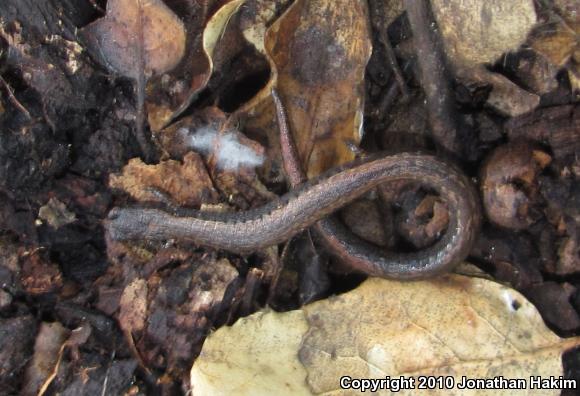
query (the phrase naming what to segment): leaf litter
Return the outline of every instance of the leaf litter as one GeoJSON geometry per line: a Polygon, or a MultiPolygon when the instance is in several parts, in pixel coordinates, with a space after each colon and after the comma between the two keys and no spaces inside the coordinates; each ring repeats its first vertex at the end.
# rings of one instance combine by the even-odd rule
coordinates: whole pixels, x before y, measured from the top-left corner
{"type": "Polygon", "coordinates": [[[101,56],[101,60],[113,71],[134,80],[136,85],[137,113],[136,125],[137,129],[137,137],[144,155],[149,159],[152,154],[149,143],[144,131],[146,119],[145,114],[145,100],[147,80],[154,75],[159,75],[171,70],[181,61],[185,52],[186,38],[186,31],[183,22],[160,0],[109,0],[107,4],[106,16],[83,29],[83,32],[101,56]]]}
{"type": "MultiPolygon", "coordinates": [[[[274,197],[283,188],[278,164],[276,132],[268,93],[276,85],[289,104],[291,126],[298,139],[304,164],[312,175],[354,157],[351,143],[361,139],[363,102],[372,108],[378,91],[381,94],[392,87],[388,75],[377,85],[366,67],[371,48],[366,7],[352,7],[352,2],[185,1],[181,8],[169,0],[170,11],[162,1],[127,2],[131,10],[145,17],[147,6],[156,9],[153,20],[166,18],[168,31],[186,39],[183,48],[172,38],[167,44],[177,45],[172,56],[152,55],[163,62],[160,67],[146,66],[147,39],[138,40],[143,46],[126,48],[144,53],[126,62],[120,59],[105,60],[107,51],[98,50],[101,59],[115,73],[135,80],[143,79],[138,102],[146,105],[152,131],[158,134],[161,158],[157,166],[133,159],[120,175],[111,175],[110,187],[126,191],[135,202],[177,203],[180,206],[192,207],[218,202],[220,195],[229,205],[241,209],[254,207],[274,197]],[[219,113],[225,97],[232,94],[218,84],[248,66],[237,62],[234,42],[223,38],[242,33],[271,65],[269,79],[255,97],[242,104],[234,116],[219,113]],[[224,166],[242,150],[247,161],[236,162],[235,166],[224,166]],[[349,105],[335,107],[336,96],[349,105]],[[200,114],[207,111],[204,122],[198,122],[200,114]],[[341,17],[351,18],[350,23],[340,23],[341,17]],[[309,48],[308,41],[321,39],[309,48]]],[[[173,391],[190,381],[187,372],[205,337],[212,330],[260,307],[265,288],[276,278],[277,246],[249,257],[226,256],[220,252],[167,240],[166,244],[127,244],[127,246],[106,241],[108,260],[97,255],[95,261],[108,271],[93,283],[99,292],[85,294],[71,271],[86,271],[86,259],[63,261],[63,254],[89,231],[93,236],[82,250],[105,249],[98,223],[112,203],[107,193],[95,188],[102,173],[65,175],[52,190],[64,187],[72,189],[64,195],[47,191],[12,206],[12,198],[1,212],[8,231],[23,238],[34,247],[41,241],[47,250],[17,250],[14,256],[0,262],[0,275],[4,286],[0,313],[10,316],[15,308],[26,313],[26,305],[45,306],[27,301],[45,300],[44,296],[55,296],[69,304],[74,299],[77,308],[70,311],[103,326],[78,342],[89,340],[88,354],[71,346],[71,355],[62,355],[64,348],[52,348],[64,367],[54,383],[45,383],[56,389],[94,393],[109,391],[107,385],[119,380],[118,391],[138,392],[141,387],[173,391]],[[118,343],[115,329],[104,331],[107,343],[100,344],[102,351],[90,351],[102,328],[117,320],[126,337],[126,343],[118,343]],[[134,388],[129,388],[138,359],[140,366],[134,388]],[[63,373],[70,373],[73,365],[74,382],[66,382],[63,373]],[[78,206],[91,212],[89,221],[78,206]],[[37,215],[49,226],[34,223],[37,215]],[[32,217],[26,206],[33,205],[32,217]]],[[[253,373],[279,372],[276,378],[290,378],[270,390],[293,389],[298,392],[303,383],[294,379],[304,378],[307,392],[335,392],[332,377],[320,373],[334,369],[334,380],[346,370],[366,375],[382,375],[401,362],[395,373],[415,372],[429,366],[436,373],[465,368],[460,358],[468,360],[483,354],[481,362],[513,377],[548,367],[555,375],[561,374],[560,351],[577,340],[564,341],[548,331],[537,317],[529,323],[528,334],[515,325],[516,340],[509,327],[523,312],[532,312],[522,296],[502,286],[489,299],[495,307],[488,316],[488,304],[470,299],[480,296],[474,281],[451,277],[418,285],[432,292],[428,299],[409,284],[396,288],[390,282],[386,291],[371,286],[383,281],[371,280],[360,286],[361,293],[368,289],[387,300],[375,301],[373,296],[351,298],[350,293],[287,314],[260,313],[265,322],[282,321],[282,329],[260,325],[269,334],[261,334],[260,329],[232,337],[231,341],[243,350],[260,355],[266,352],[266,345],[279,352],[274,365],[263,364],[253,373]],[[368,300],[383,310],[373,316],[392,320],[374,322],[359,306],[368,300]],[[446,290],[445,303],[431,300],[434,289],[446,290]],[[416,342],[430,352],[397,349],[399,345],[413,345],[416,342]],[[286,339],[291,348],[280,347],[280,334],[291,333],[286,339]],[[377,341],[382,336],[399,342],[396,349],[389,342],[377,341]],[[451,315],[464,319],[464,323],[449,324],[451,315]],[[505,356],[515,356],[513,365],[501,363],[505,356]],[[245,348],[245,335],[251,338],[252,348],[245,348]],[[355,330],[362,335],[358,339],[350,334],[355,330]],[[330,344],[335,334],[340,344],[330,344]],[[432,360],[422,365],[419,357],[432,360]],[[452,297],[459,288],[461,297],[452,297]],[[539,333],[545,344],[535,339],[539,333]]],[[[497,278],[524,290],[524,294],[539,307],[549,325],[568,335],[578,331],[576,283],[545,282],[545,274],[578,273],[575,212],[567,191],[575,191],[568,185],[580,174],[577,163],[563,165],[575,151],[575,118],[572,104],[563,107],[551,90],[562,89],[563,74],[548,73],[540,79],[549,95],[542,98],[559,123],[524,116],[511,118],[507,137],[502,123],[506,115],[516,115],[538,106],[540,93],[500,72],[459,86],[475,96],[460,103],[476,113],[469,115],[474,131],[487,138],[474,159],[511,138],[512,132],[531,137],[554,150],[554,163],[538,176],[540,193],[552,199],[545,215],[549,224],[537,223],[527,234],[514,234],[491,226],[482,235],[489,254],[482,246],[474,251],[479,263],[497,278]],[[556,193],[546,186],[556,181],[569,184],[556,193]],[[490,97],[477,97],[494,85],[490,97]],[[545,225],[548,231],[540,239],[538,229],[545,225]],[[536,254],[534,242],[541,246],[536,254]]],[[[493,41],[464,40],[447,45],[468,45],[462,53],[475,55],[475,64],[505,71],[498,62],[508,61],[500,55],[513,48],[519,58],[523,47],[517,49],[528,26],[532,1],[519,2],[526,15],[523,25],[513,24],[516,40],[506,40],[501,31],[485,37],[493,41]]],[[[336,278],[346,279],[350,287],[359,279],[329,265],[306,236],[307,245],[314,249],[314,259],[302,261],[302,269],[281,276],[280,287],[287,294],[281,298],[284,310],[297,293],[297,277],[305,277],[307,284],[315,267],[326,285],[306,294],[323,298],[329,295],[328,284],[336,286],[336,278]]],[[[556,14],[563,16],[561,47],[550,45],[549,37],[534,48],[555,63],[554,69],[568,72],[570,82],[574,88],[573,72],[578,64],[571,27],[577,30],[573,3],[554,0],[556,14]]],[[[431,196],[412,209],[411,228],[390,227],[413,236],[431,214],[424,232],[428,238],[445,228],[445,209],[431,196]]],[[[109,125],[96,134],[78,132],[76,123],[67,134],[76,137],[83,133],[90,137],[91,146],[120,129],[118,120],[132,120],[119,89],[107,110],[109,125]]],[[[64,53],[66,76],[92,71],[72,37],[38,41],[64,53]]],[[[3,73],[11,98],[0,98],[0,117],[13,117],[10,110],[19,103],[37,121],[39,107],[25,95],[9,73],[3,73]]],[[[399,4],[388,10],[389,37],[399,59],[410,59],[399,4]]],[[[87,30],[101,23],[100,34],[114,34],[114,27],[135,32],[137,19],[122,22],[126,16],[107,10],[107,17],[95,22],[87,30]]],[[[11,50],[28,45],[26,29],[0,22],[0,33],[11,50]]],[[[517,15],[495,7],[496,3],[471,1],[476,16],[496,15],[517,20],[517,15]]],[[[229,353],[227,339],[219,349],[212,342],[231,330],[223,327],[210,338],[199,362],[203,366],[208,355],[229,353]]],[[[391,126],[402,118],[395,108],[382,115],[393,124],[368,125],[380,131],[377,141],[388,141],[391,126]]],[[[407,112],[406,120],[421,130],[421,96],[412,99],[413,112],[407,112]]],[[[132,150],[111,148],[120,165],[107,167],[104,173],[118,169],[132,150]]],[[[44,101],[50,92],[35,80],[44,73],[35,73],[35,79],[22,81],[36,88],[44,101]]],[[[476,18],[470,23],[447,21],[453,29],[477,27],[483,23],[476,18]]],[[[46,53],[30,52],[27,61],[44,67],[46,53]]],[[[44,115],[54,130],[59,130],[65,118],[44,115]]],[[[131,44],[131,34],[115,44],[117,53],[131,44]]],[[[22,348],[22,354],[12,353],[21,362],[33,356],[22,348]]],[[[122,9],[123,1],[110,0],[106,7],[122,9]]],[[[230,360],[219,361],[227,375],[232,369],[230,360]]],[[[59,310],[54,323],[64,322],[64,310],[59,310]]],[[[49,127],[35,132],[38,136],[48,135],[49,127]]],[[[20,136],[29,137],[31,128],[23,128],[20,136]]],[[[438,23],[448,29],[439,9],[438,23]]],[[[0,39],[0,63],[6,43],[0,39]]],[[[66,171],[66,164],[53,173],[60,175],[66,171]]],[[[82,108],[84,101],[69,100],[82,108]]],[[[103,111],[88,107],[100,117],[103,111]]],[[[2,319],[2,330],[11,325],[2,319]]],[[[240,327],[254,318],[240,320],[240,327]]],[[[398,243],[390,235],[387,244],[398,243]]],[[[128,196],[117,196],[115,204],[128,196]]],[[[43,166],[53,161],[40,159],[43,166]]],[[[77,325],[66,321],[67,329],[77,325]]],[[[46,371],[51,382],[54,372],[46,371]]]]}

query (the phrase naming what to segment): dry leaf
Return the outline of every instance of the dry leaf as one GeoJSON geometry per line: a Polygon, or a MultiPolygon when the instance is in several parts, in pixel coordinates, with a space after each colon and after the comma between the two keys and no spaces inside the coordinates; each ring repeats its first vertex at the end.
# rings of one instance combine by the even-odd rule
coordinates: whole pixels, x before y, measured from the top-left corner
{"type": "Polygon", "coordinates": [[[536,16],[533,0],[514,0],[507,2],[503,0],[469,0],[459,1],[433,0],[432,7],[443,38],[447,56],[454,63],[466,66],[476,66],[482,63],[492,63],[504,53],[516,48],[523,43],[536,21],[536,16]]]}
{"type": "MultiPolygon", "coordinates": [[[[258,100],[262,100],[270,91],[272,85],[276,84],[287,108],[290,126],[295,138],[300,156],[310,177],[316,175],[329,168],[354,158],[348,144],[360,141],[364,95],[364,73],[371,51],[366,2],[336,1],[325,0],[315,2],[300,0],[293,3],[287,11],[271,26],[266,35],[265,47],[272,67],[272,78],[268,85],[252,102],[253,109],[248,105],[243,111],[257,114],[258,100]]],[[[264,130],[272,136],[271,141],[277,142],[276,129],[270,128],[270,122],[274,119],[271,111],[267,111],[268,118],[256,118],[248,121],[247,128],[264,130]]]]}
{"type": "Polygon", "coordinates": [[[148,77],[154,74],[161,74],[172,69],[179,63],[185,51],[185,27],[179,18],[160,0],[109,0],[105,17],[96,21],[82,30],[84,34],[96,41],[97,48],[109,68],[126,77],[137,79],[143,74],[148,77]]]}
{"type": "Polygon", "coordinates": [[[371,54],[367,8],[365,2],[334,1],[297,1],[268,32],[266,47],[278,71],[278,86],[286,101],[290,125],[301,157],[309,176],[314,176],[332,167],[352,159],[354,155],[347,144],[360,141],[363,115],[364,89],[364,71],[371,54]]]}
{"type": "Polygon", "coordinates": [[[82,31],[95,51],[100,55],[101,61],[114,71],[135,80],[137,101],[136,136],[142,152],[146,158],[152,158],[152,151],[144,131],[145,117],[145,90],[146,82],[151,76],[164,73],[174,68],[181,60],[185,52],[186,36],[185,27],[179,18],[160,0],[109,0],[107,4],[107,11],[106,16],[85,27],[82,31]]]}
{"type": "Polygon", "coordinates": [[[38,249],[33,251],[20,255],[20,270],[19,272],[20,282],[26,293],[33,295],[41,295],[47,293],[55,293],[63,287],[63,276],[58,264],[51,261],[45,251],[38,249]]]}
{"type": "Polygon", "coordinates": [[[245,6],[240,12],[240,25],[244,38],[256,48],[260,53],[266,55],[266,50],[264,46],[265,36],[267,28],[273,21],[276,16],[277,11],[286,5],[289,0],[250,0],[245,2],[245,6]]]}
{"type": "Polygon", "coordinates": [[[147,315],[147,295],[148,291],[147,282],[143,279],[136,279],[125,288],[121,297],[120,304],[119,321],[121,329],[128,335],[142,330],[145,326],[147,315]]]}
{"type": "Polygon", "coordinates": [[[471,83],[494,86],[486,102],[486,104],[500,114],[509,117],[517,117],[532,111],[540,104],[540,97],[537,95],[521,88],[506,77],[498,73],[492,72],[483,66],[474,68],[457,68],[456,75],[460,81],[467,85],[471,83]]]}
{"type": "MultiPolygon", "coordinates": [[[[219,329],[206,340],[203,350],[191,371],[191,383],[194,394],[281,395],[335,395],[360,394],[352,390],[341,390],[339,381],[342,376],[356,378],[415,377],[423,375],[451,376],[457,386],[464,375],[469,379],[502,377],[512,379],[521,378],[529,382],[530,376],[562,377],[561,354],[567,349],[580,344],[580,338],[560,339],[547,328],[535,308],[516,291],[491,281],[449,274],[436,280],[409,283],[374,278],[368,280],[354,291],[306,306],[301,310],[284,313],[258,313],[243,319],[233,326],[219,329]]],[[[531,394],[531,391],[495,390],[494,395],[531,394]]],[[[464,394],[455,386],[452,390],[434,390],[428,394],[464,394]]],[[[400,390],[396,395],[415,395],[417,390],[400,390]]],[[[543,390],[542,395],[558,395],[559,389],[543,390]]],[[[470,394],[485,394],[473,390],[470,394]]]]}
{"type": "Polygon", "coordinates": [[[189,34],[187,53],[184,59],[184,66],[179,76],[167,76],[167,81],[162,81],[153,90],[160,90],[147,103],[150,124],[152,130],[159,131],[167,126],[187,109],[202,89],[206,87],[214,70],[213,61],[214,51],[225,31],[232,17],[239,9],[245,0],[227,0],[215,11],[207,21],[196,20],[193,28],[188,24],[189,28],[193,30],[189,34]],[[199,28],[199,31],[195,31],[195,27],[199,28]]]}
{"type": "Polygon", "coordinates": [[[163,148],[174,158],[179,158],[190,150],[203,154],[210,175],[217,189],[229,198],[229,202],[241,208],[247,208],[252,205],[258,205],[275,198],[256,177],[256,168],[264,164],[266,157],[264,147],[256,141],[248,138],[237,130],[231,118],[216,107],[209,107],[196,112],[194,116],[184,117],[163,130],[160,141],[163,148]]]}
{"type": "Polygon", "coordinates": [[[54,376],[54,369],[58,363],[61,350],[65,342],[69,332],[59,322],[50,323],[42,322],[35,342],[34,355],[26,370],[26,384],[22,392],[23,395],[33,395],[42,394],[45,382],[51,381],[54,376]]]}
{"type": "Polygon", "coordinates": [[[55,326],[53,325],[49,335],[46,331],[44,335],[43,344],[47,341],[47,335],[50,339],[47,346],[43,348],[45,355],[48,348],[51,354],[55,353],[58,346],[58,342],[62,342],[55,359],[54,355],[44,356],[45,362],[48,357],[52,361],[56,359],[55,363],[48,366],[42,366],[46,371],[42,373],[45,377],[41,387],[38,391],[37,396],[43,396],[56,377],[60,368],[65,350],[67,347],[73,350],[73,356],[76,355],[74,360],[78,360],[78,347],[87,342],[93,329],[88,325],[83,326],[76,329],[71,332],[66,331],[61,325],[55,326]],[[63,343],[61,337],[66,334],[69,334],[68,339],[63,343]]]}
{"type": "Polygon", "coordinates": [[[160,201],[160,194],[167,194],[177,205],[194,207],[204,203],[216,203],[218,196],[206,171],[203,161],[199,155],[190,151],[183,159],[183,163],[173,160],[164,161],[156,165],[147,165],[137,158],[133,159],[125,166],[121,175],[111,175],[109,184],[111,188],[118,188],[127,192],[135,199],[139,201],[160,201]]]}
{"type": "Polygon", "coordinates": [[[493,85],[493,89],[490,94],[487,104],[502,115],[513,117],[529,112],[539,105],[540,97],[523,90],[503,76],[490,72],[480,65],[493,63],[504,53],[518,48],[524,41],[536,22],[537,18],[533,0],[516,0],[507,2],[502,0],[473,0],[457,1],[433,0],[431,4],[443,41],[447,58],[455,67],[456,71],[467,84],[474,82],[493,85]]]}
{"type": "Polygon", "coordinates": [[[561,22],[550,27],[545,30],[537,32],[530,40],[530,44],[533,49],[548,59],[549,62],[560,67],[566,64],[572,55],[577,44],[577,38],[575,33],[565,26],[565,23],[561,22]]]}
{"type": "Polygon", "coordinates": [[[573,91],[580,91],[580,2],[569,0],[558,0],[554,3],[556,12],[561,16],[554,22],[540,26],[534,31],[529,40],[529,45],[536,51],[545,57],[549,62],[557,67],[566,67],[570,83],[573,91]]]}
{"type": "Polygon", "coordinates": [[[130,349],[143,369],[148,370],[139,352],[135,343],[135,339],[136,335],[141,333],[145,327],[148,316],[148,303],[147,299],[148,291],[147,281],[138,277],[125,287],[121,296],[119,305],[120,307],[118,317],[119,325],[123,332],[130,349]]]}

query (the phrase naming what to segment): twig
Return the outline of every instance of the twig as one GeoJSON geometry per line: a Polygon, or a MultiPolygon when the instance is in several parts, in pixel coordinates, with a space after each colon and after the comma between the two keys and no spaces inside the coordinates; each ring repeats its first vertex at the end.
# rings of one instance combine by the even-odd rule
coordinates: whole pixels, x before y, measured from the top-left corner
{"type": "Polygon", "coordinates": [[[136,80],[137,111],[136,124],[136,137],[145,160],[150,160],[152,157],[152,151],[145,133],[145,123],[146,119],[145,108],[146,85],[145,66],[146,68],[144,53],[144,38],[142,14],[142,8],[143,6],[141,0],[135,0],[138,2],[138,6],[137,31],[138,36],[137,55],[139,66],[138,76],[136,80]]]}
{"type": "Polygon", "coordinates": [[[32,117],[29,111],[18,101],[9,85],[1,75],[0,77],[0,81],[6,90],[8,94],[8,97],[11,103],[26,116],[29,120],[33,118],[32,117]]]}
{"type": "MultiPolygon", "coordinates": [[[[400,91],[400,85],[395,81],[390,81],[387,87],[386,92],[378,106],[378,114],[383,115],[387,114],[387,110],[391,107],[397,98],[400,91]]],[[[406,70],[410,68],[410,62],[408,62],[403,66],[403,70],[406,70]]],[[[409,97],[403,98],[403,102],[409,99],[409,97]]],[[[384,116],[381,117],[384,118],[384,116]]]]}
{"type": "Polygon", "coordinates": [[[404,3],[413,33],[413,40],[416,51],[420,82],[425,94],[431,131],[436,142],[449,153],[458,154],[462,151],[457,138],[458,132],[458,117],[455,107],[449,75],[441,40],[435,29],[433,29],[434,21],[428,0],[405,0],[404,3]]]}
{"type": "Polygon", "coordinates": [[[408,100],[409,96],[409,90],[406,83],[400,67],[399,66],[397,61],[396,56],[389,39],[388,39],[386,31],[379,31],[379,38],[385,48],[388,59],[394,74],[395,79],[404,98],[404,100],[408,100]]]}
{"type": "Polygon", "coordinates": [[[371,14],[371,23],[374,25],[375,29],[378,33],[378,37],[379,41],[383,46],[396,81],[405,101],[409,98],[409,90],[402,72],[397,61],[396,56],[387,33],[386,26],[384,26],[382,22],[387,20],[384,11],[384,5],[382,2],[378,3],[374,0],[369,0],[369,10],[371,14]]]}
{"type": "Polygon", "coordinates": [[[89,0],[89,2],[94,9],[101,13],[105,13],[105,10],[97,4],[95,0],[89,0]]]}

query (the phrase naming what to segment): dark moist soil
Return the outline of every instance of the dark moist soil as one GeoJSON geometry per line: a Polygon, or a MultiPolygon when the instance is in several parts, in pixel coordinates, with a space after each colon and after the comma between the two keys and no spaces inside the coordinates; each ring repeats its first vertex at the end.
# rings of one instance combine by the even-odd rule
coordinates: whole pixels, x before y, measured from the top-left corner
{"type": "MultiPolygon", "coordinates": [[[[245,258],[192,246],[126,245],[107,243],[101,222],[113,206],[127,204],[129,198],[108,188],[108,174],[119,172],[129,159],[141,156],[135,134],[135,102],[132,82],[112,75],[81,48],[75,31],[104,15],[105,0],[1,0],[0,5],[0,269],[0,394],[34,393],[43,383],[42,363],[59,366],[48,388],[49,394],[100,394],[105,383],[108,394],[185,394],[188,390],[188,372],[208,332],[269,304],[277,310],[290,310],[310,301],[352,289],[365,277],[349,273],[315,246],[307,233],[294,238],[279,257],[268,250],[245,258]],[[135,293],[132,302],[121,296],[128,287],[135,293]],[[145,304],[144,318],[133,308],[145,304]],[[65,339],[68,347],[59,352],[65,339]]],[[[580,332],[580,227],[580,162],[580,107],[564,74],[558,76],[558,88],[543,96],[539,109],[525,116],[508,120],[483,107],[491,87],[454,85],[451,91],[458,111],[472,133],[458,136],[460,149],[452,154],[468,175],[494,194],[484,203],[490,214],[469,259],[500,282],[508,282],[535,304],[549,327],[562,337],[576,335],[580,332]],[[515,147],[505,154],[497,147],[515,147]],[[505,184],[507,176],[518,182],[505,184]],[[506,209],[505,200],[516,203],[506,209]]],[[[379,40],[380,23],[374,23],[374,52],[367,68],[366,133],[362,146],[367,151],[419,148],[435,151],[440,147],[421,131],[427,130],[416,61],[403,52],[396,52],[410,95],[402,101],[384,43],[379,40]]],[[[378,191],[388,206],[377,206],[373,200],[363,200],[342,211],[342,219],[363,237],[388,248],[413,249],[433,243],[432,233],[425,232],[425,224],[436,229],[445,228],[445,213],[433,210],[433,195],[417,186],[401,185],[378,191]],[[384,217],[386,225],[372,225],[384,217]]],[[[235,62],[227,63],[188,111],[196,116],[210,103],[218,103],[223,111],[232,112],[262,88],[269,77],[268,63],[252,50],[240,50],[235,62]]],[[[240,210],[263,203],[265,195],[257,192],[251,181],[238,182],[238,195],[229,201],[240,210]]],[[[393,47],[410,36],[407,20],[403,16],[387,28],[393,47]]],[[[574,351],[564,354],[565,377],[580,380],[580,354],[574,351]]],[[[278,194],[284,187],[278,178],[262,174],[263,183],[278,194]]],[[[508,65],[494,65],[494,70],[518,80],[518,71],[508,65]]],[[[221,191],[217,202],[229,199],[221,191]]]]}

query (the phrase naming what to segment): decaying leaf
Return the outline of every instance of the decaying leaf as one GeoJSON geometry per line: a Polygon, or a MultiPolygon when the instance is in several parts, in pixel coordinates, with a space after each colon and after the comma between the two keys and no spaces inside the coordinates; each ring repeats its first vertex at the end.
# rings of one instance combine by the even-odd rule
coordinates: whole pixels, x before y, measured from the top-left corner
{"type": "Polygon", "coordinates": [[[32,295],[41,295],[47,293],[56,292],[64,285],[63,276],[59,266],[50,259],[44,250],[37,249],[30,252],[26,252],[20,256],[20,269],[19,274],[20,278],[20,282],[26,292],[32,295]]]}
{"type": "Polygon", "coordinates": [[[62,362],[64,353],[67,348],[73,350],[73,354],[78,359],[78,347],[86,343],[93,329],[88,325],[80,327],[70,332],[60,325],[60,323],[56,323],[47,329],[45,323],[38,334],[43,336],[36,341],[43,343],[43,348],[40,349],[42,356],[38,358],[35,352],[35,359],[39,359],[38,365],[43,369],[35,374],[44,376],[42,385],[38,391],[37,396],[44,395],[57,376],[59,368],[62,362]],[[69,335],[65,342],[63,342],[62,335],[69,335]],[[60,348],[56,349],[60,342],[60,348]]]}
{"type": "Polygon", "coordinates": [[[43,393],[43,384],[51,379],[54,369],[58,362],[61,349],[68,335],[68,330],[57,322],[52,323],[42,322],[35,342],[34,353],[33,357],[27,368],[26,375],[26,385],[23,390],[23,395],[35,395],[43,393]]]}
{"type": "Polygon", "coordinates": [[[577,40],[576,33],[569,28],[564,21],[540,28],[534,33],[530,39],[530,44],[534,50],[546,57],[551,63],[557,66],[563,66],[569,60],[573,53],[577,44],[577,40]]]}
{"type": "MultiPolygon", "coordinates": [[[[163,81],[154,88],[165,93],[156,95],[147,102],[149,121],[152,130],[157,131],[161,130],[185,111],[203,88],[205,88],[214,70],[213,59],[214,52],[232,17],[239,9],[245,0],[227,0],[219,2],[219,8],[213,12],[207,21],[198,19],[193,27],[188,23],[189,29],[200,29],[189,32],[187,52],[183,62],[186,68],[178,79],[167,74],[167,82],[163,81]]],[[[208,3],[206,0],[200,3],[208,3]]]]}
{"type": "Polygon", "coordinates": [[[483,0],[451,1],[435,0],[431,4],[442,38],[447,59],[455,68],[461,79],[467,82],[485,83],[494,86],[486,103],[500,113],[507,116],[517,116],[531,111],[539,104],[540,98],[536,95],[523,90],[503,76],[490,72],[480,65],[495,63],[502,54],[518,48],[524,41],[536,22],[537,18],[533,0],[520,0],[507,2],[500,0],[487,1],[483,0]]]}
{"type": "MultiPolygon", "coordinates": [[[[491,281],[449,274],[436,280],[410,283],[379,279],[369,279],[354,291],[306,306],[301,310],[284,313],[261,312],[241,320],[234,326],[219,329],[206,340],[202,353],[192,368],[191,379],[193,392],[201,394],[276,395],[336,395],[359,394],[355,391],[341,390],[339,381],[342,375],[354,378],[416,377],[421,375],[452,376],[456,385],[462,378],[523,378],[529,381],[530,376],[562,377],[561,354],[567,349],[580,344],[580,338],[561,339],[549,330],[532,304],[516,291],[491,281]]],[[[416,388],[395,393],[402,395],[418,394],[416,388]]],[[[514,390],[496,390],[494,394],[512,395],[514,390]]],[[[559,389],[543,390],[545,395],[558,395],[559,389]]],[[[428,394],[449,394],[450,390],[435,390],[428,394]]]]}
{"type": "Polygon", "coordinates": [[[94,22],[83,29],[87,38],[101,58],[101,61],[114,71],[135,80],[136,84],[137,109],[136,136],[144,156],[150,158],[152,153],[147,139],[144,132],[145,114],[145,88],[147,80],[152,76],[164,73],[174,68],[181,60],[185,52],[186,34],[183,22],[160,0],[109,0],[107,4],[107,13],[105,17],[94,22]]]}
{"type": "Polygon", "coordinates": [[[202,203],[214,203],[217,199],[217,194],[208,175],[203,162],[199,155],[190,151],[183,159],[183,163],[173,160],[164,161],[156,165],[147,165],[137,158],[130,160],[123,170],[122,175],[110,175],[110,187],[123,189],[138,201],[160,201],[160,195],[166,195],[178,205],[193,207],[198,206],[202,203]]]}
{"type": "Polygon", "coordinates": [[[286,5],[289,0],[250,0],[245,2],[245,6],[240,12],[240,24],[244,38],[256,48],[261,54],[266,54],[266,50],[264,46],[265,36],[268,25],[274,20],[277,10],[286,5]]]}
{"type": "MultiPolygon", "coordinates": [[[[256,167],[262,166],[266,161],[266,151],[260,143],[247,137],[236,129],[235,123],[232,118],[216,107],[209,107],[197,112],[194,116],[184,117],[163,130],[160,140],[162,147],[174,158],[180,158],[191,150],[203,155],[210,175],[217,189],[230,198],[230,203],[242,208],[246,208],[253,204],[260,204],[275,197],[256,177],[256,167]]],[[[206,199],[205,203],[213,203],[206,199]]]]}
{"type": "Polygon", "coordinates": [[[580,90],[580,6],[577,1],[563,0],[558,0],[554,2],[555,10],[558,14],[558,18],[553,22],[539,26],[529,38],[529,45],[536,51],[543,56],[553,65],[557,67],[566,67],[571,85],[574,90],[580,90]]]}
{"type": "MultiPolygon", "coordinates": [[[[292,4],[288,9],[267,31],[265,46],[272,69],[272,76],[268,86],[256,97],[261,100],[268,94],[272,85],[276,83],[287,108],[290,126],[297,144],[300,156],[310,177],[316,175],[329,168],[354,158],[348,143],[359,142],[361,137],[364,71],[371,52],[366,2],[336,1],[327,0],[314,2],[299,0],[292,4]]],[[[270,111],[262,113],[262,118],[248,121],[248,129],[266,129],[271,136],[278,132],[269,126],[274,114],[270,111]]],[[[277,142],[275,135],[271,141],[277,142]]]]}
{"type": "Polygon", "coordinates": [[[143,279],[136,279],[128,285],[123,292],[120,302],[119,322],[122,329],[128,334],[135,332],[141,331],[145,326],[147,310],[147,295],[148,291],[147,282],[143,279]]]}
{"type": "Polygon", "coordinates": [[[108,0],[107,5],[107,13],[105,17],[84,28],[83,32],[90,38],[96,41],[97,49],[108,67],[124,76],[138,80],[143,73],[147,78],[154,74],[161,74],[170,70],[178,64],[185,52],[185,27],[179,18],[160,0],[108,0]]]}
{"type": "Polygon", "coordinates": [[[147,303],[148,287],[147,283],[144,279],[138,278],[127,285],[122,293],[119,305],[120,306],[118,318],[119,324],[124,333],[125,337],[134,356],[138,360],[142,367],[146,368],[135,344],[135,335],[141,333],[145,327],[147,318],[148,308],[147,303]]]}
{"type": "Polygon", "coordinates": [[[455,63],[472,66],[483,63],[492,63],[502,54],[516,48],[523,43],[536,21],[536,16],[533,0],[516,0],[507,2],[500,0],[478,0],[456,1],[434,0],[431,4],[443,38],[447,56],[455,63]]]}

